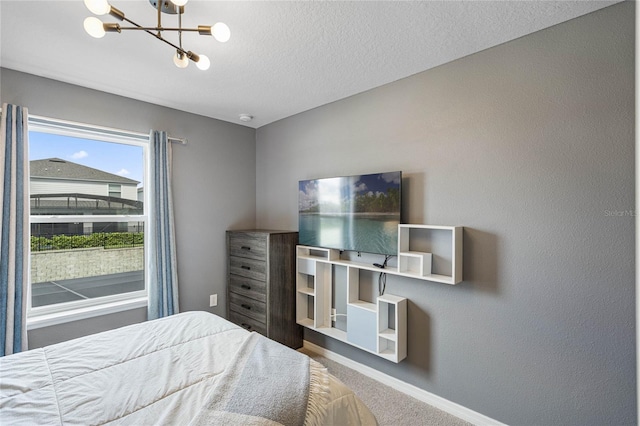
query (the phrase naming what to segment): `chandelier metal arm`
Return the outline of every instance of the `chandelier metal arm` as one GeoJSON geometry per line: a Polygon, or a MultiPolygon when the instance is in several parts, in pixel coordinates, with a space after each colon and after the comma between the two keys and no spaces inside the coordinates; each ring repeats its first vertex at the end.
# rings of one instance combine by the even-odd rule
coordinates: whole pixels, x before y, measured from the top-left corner
{"type": "MultiPolygon", "coordinates": [[[[180,29],[178,32],[179,47],[182,48],[182,29],[181,31],[182,25],[182,13],[179,13],[178,16],[178,26],[180,29]]],[[[179,56],[179,53],[178,54],[179,56]]]]}
{"type": "Polygon", "coordinates": [[[117,32],[119,33],[123,30],[139,30],[144,31],[161,41],[172,47],[182,54],[186,55],[187,57],[195,62],[199,62],[199,55],[186,50],[179,46],[162,37],[161,32],[164,31],[202,31],[199,29],[169,28],[147,27],[143,27],[126,18],[123,19],[135,26],[132,27],[123,27],[118,24],[111,24],[105,23],[104,26],[105,31],[112,32],[117,32]],[[156,33],[153,31],[159,31],[156,33]]]}
{"type": "Polygon", "coordinates": [[[119,26],[120,30],[140,30],[149,32],[154,31],[172,31],[177,32],[181,31],[186,32],[198,32],[203,35],[210,35],[207,33],[203,33],[200,28],[176,28],[154,27],[141,27],[143,26],[125,27],[119,25],[119,24],[115,24],[119,26]]]}
{"type": "Polygon", "coordinates": [[[143,27],[125,16],[122,12],[112,6],[111,7],[110,14],[134,26],[128,27],[124,27],[117,24],[113,25],[105,24],[105,31],[116,31],[120,33],[123,30],[140,30],[146,32],[176,49],[181,53],[186,54],[191,59],[193,55],[196,55],[183,49],[181,45],[177,46],[162,37],[162,31],[168,31],[181,33],[182,31],[189,32],[197,32],[202,35],[211,35],[211,26],[198,25],[198,28],[181,28],[181,18],[179,21],[180,26],[177,28],[164,28],[161,24],[161,2],[158,2],[158,25],[155,27],[143,27]],[[186,53],[191,53],[190,55],[186,53]]]}

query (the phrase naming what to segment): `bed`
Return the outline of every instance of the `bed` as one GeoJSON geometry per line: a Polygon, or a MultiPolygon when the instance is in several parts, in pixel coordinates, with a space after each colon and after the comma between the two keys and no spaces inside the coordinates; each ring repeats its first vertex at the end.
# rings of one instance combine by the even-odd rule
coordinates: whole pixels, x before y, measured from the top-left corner
{"type": "Polygon", "coordinates": [[[207,424],[276,425],[376,425],[375,418],[354,393],[307,356],[270,340],[256,333],[251,333],[215,315],[204,312],[187,312],[0,358],[0,425],[40,425],[167,424],[194,425],[207,424]]]}

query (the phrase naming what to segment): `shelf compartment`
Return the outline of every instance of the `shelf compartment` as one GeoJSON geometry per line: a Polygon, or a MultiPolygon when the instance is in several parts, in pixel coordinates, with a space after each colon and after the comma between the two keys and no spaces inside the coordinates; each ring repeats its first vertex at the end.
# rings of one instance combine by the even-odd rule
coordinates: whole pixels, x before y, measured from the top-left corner
{"type": "Polygon", "coordinates": [[[380,354],[386,355],[392,357],[396,357],[397,353],[396,352],[396,346],[395,341],[390,340],[385,338],[379,338],[378,346],[378,350],[380,354]]]}
{"type": "Polygon", "coordinates": [[[432,257],[432,253],[427,253],[411,251],[406,252],[400,252],[398,256],[398,271],[401,273],[414,274],[421,277],[427,276],[431,274],[432,257]]]}
{"type": "MultiPolygon", "coordinates": [[[[376,303],[367,301],[361,299],[362,295],[360,293],[361,289],[360,275],[361,269],[353,266],[348,266],[347,281],[347,295],[348,297],[347,302],[348,306],[352,306],[359,309],[363,309],[372,312],[376,312],[377,308],[376,303]]],[[[373,291],[373,287],[372,289],[369,291],[373,291]]]]}
{"type": "Polygon", "coordinates": [[[339,251],[334,249],[327,249],[314,247],[304,246],[297,246],[297,258],[304,258],[329,261],[337,259],[339,256],[339,251]]]}
{"type": "Polygon", "coordinates": [[[296,286],[297,290],[304,290],[315,291],[315,275],[309,275],[297,272],[297,277],[296,286]]]}
{"type": "Polygon", "coordinates": [[[298,273],[315,276],[316,272],[316,262],[314,259],[307,257],[298,257],[297,263],[297,267],[298,273]]]}
{"type": "MultiPolygon", "coordinates": [[[[398,229],[398,243],[399,263],[398,274],[421,279],[448,284],[456,284],[462,281],[462,240],[463,226],[443,226],[408,224],[399,224],[398,229]],[[431,255],[430,268],[420,268],[420,254],[431,255]]],[[[427,263],[426,257],[423,264],[427,263]]]]}
{"type": "Polygon", "coordinates": [[[301,325],[308,327],[315,327],[315,299],[314,295],[309,294],[304,292],[298,291],[297,295],[296,304],[296,322],[301,325]]]}
{"type": "Polygon", "coordinates": [[[296,322],[307,327],[314,328],[331,326],[331,320],[330,316],[331,302],[332,264],[325,262],[329,255],[329,251],[322,249],[316,249],[298,246],[297,251],[298,255],[296,265],[297,265],[296,282],[296,322]],[[315,259],[308,254],[317,252],[326,254],[326,257],[319,256],[315,259]]]}
{"type": "Polygon", "coordinates": [[[406,330],[407,307],[407,299],[395,295],[385,294],[377,298],[377,349],[378,353],[386,355],[398,362],[406,357],[407,329],[406,330]]]}

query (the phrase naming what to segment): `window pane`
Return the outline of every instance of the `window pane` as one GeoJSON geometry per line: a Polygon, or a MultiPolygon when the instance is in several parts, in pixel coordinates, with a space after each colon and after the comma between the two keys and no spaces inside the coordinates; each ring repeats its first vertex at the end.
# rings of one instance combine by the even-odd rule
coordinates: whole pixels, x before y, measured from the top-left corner
{"type": "Polygon", "coordinates": [[[31,264],[32,306],[35,307],[95,298],[144,290],[144,222],[89,222],[85,223],[31,223],[31,264]]]}
{"type": "Polygon", "coordinates": [[[121,185],[113,184],[109,184],[109,197],[116,197],[120,198],[121,196],[121,185]]]}
{"type": "Polygon", "coordinates": [[[31,242],[31,300],[33,308],[59,305],[60,310],[68,309],[63,303],[74,302],[69,308],[85,304],[103,303],[100,298],[112,296],[138,297],[140,291],[145,291],[144,270],[145,261],[144,234],[146,219],[144,208],[143,179],[146,159],[144,146],[134,143],[130,144],[109,133],[102,133],[96,128],[96,137],[81,135],[62,126],[51,131],[58,134],[29,131],[31,242]],[[141,216],[134,220],[123,216],[141,216]],[[56,216],[59,218],[45,218],[41,216],[56,216]]]}
{"type": "Polygon", "coordinates": [[[143,188],[144,152],[141,146],[114,143],[31,131],[29,135],[30,179],[31,215],[134,215],[143,214],[142,192],[143,188]]]}

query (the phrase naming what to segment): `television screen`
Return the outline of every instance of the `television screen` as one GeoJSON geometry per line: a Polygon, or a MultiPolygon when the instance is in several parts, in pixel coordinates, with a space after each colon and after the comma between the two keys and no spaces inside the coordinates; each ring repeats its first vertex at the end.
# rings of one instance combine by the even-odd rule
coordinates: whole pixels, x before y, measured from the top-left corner
{"type": "Polygon", "coordinates": [[[303,245],[389,255],[397,255],[398,225],[401,219],[401,189],[402,175],[400,171],[394,172],[307,180],[299,181],[299,243],[303,245]]]}

